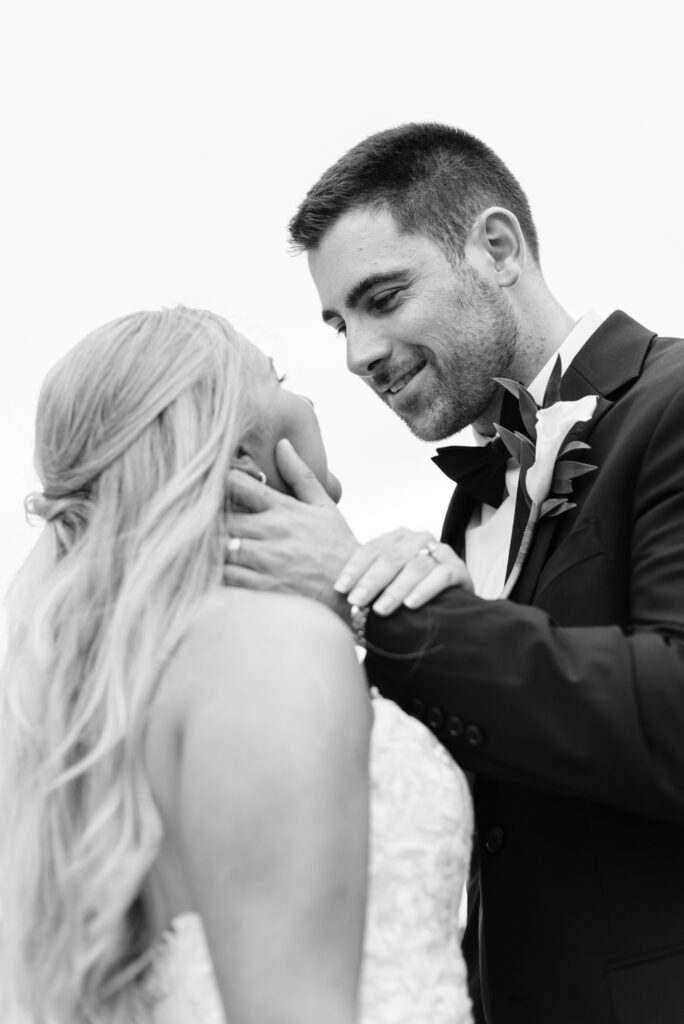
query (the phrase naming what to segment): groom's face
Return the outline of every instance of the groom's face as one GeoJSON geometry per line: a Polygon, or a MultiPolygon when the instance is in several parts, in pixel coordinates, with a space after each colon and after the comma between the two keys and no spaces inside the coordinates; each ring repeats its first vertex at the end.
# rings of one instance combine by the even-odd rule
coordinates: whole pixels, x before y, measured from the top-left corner
{"type": "Polygon", "coordinates": [[[448,260],[440,247],[426,235],[405,232],[388,212],[363,209],[346,213],[326,232],[318,248],[309,253],[309,266],[322,303],[324,321],[346,338],[348,368],[360,376],[417,436],[425,440],[439,440],[482,418],[491,405],[497,390],[491,378],[507,374],[513,358],[517,336],[515,316],[500,288],[481,277],[466,257],[457,264],[448,260]]]}

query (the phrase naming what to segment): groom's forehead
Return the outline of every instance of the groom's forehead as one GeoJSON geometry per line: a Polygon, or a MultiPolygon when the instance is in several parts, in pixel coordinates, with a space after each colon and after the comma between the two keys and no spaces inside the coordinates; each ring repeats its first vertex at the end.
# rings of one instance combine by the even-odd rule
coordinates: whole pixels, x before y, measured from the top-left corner
{"type": "Polygon", "coordinates": [[[394,252],[409,237],[389,211],[383,209],[375,210],[367,207],[346,211],[325,231],[317,248],[309,252],[310,260],[324,259],[329,256],[339,257],[363,258],[367,253],[376,256],[384,251],[394,252]]]}
{"type": "Polygon", "coordinates": [[[393,275],[406,272],[422,254],[423,248],[434,245],[427,237],[403,231],[393,217],[387,211],[371,211],[366,209],[347,212],[335,222],[323,236],[319,245],[308,253],[309,270],[325,306],[334,300],[338,304],[352,302],[374,276],[385,279],[393,275]]]}

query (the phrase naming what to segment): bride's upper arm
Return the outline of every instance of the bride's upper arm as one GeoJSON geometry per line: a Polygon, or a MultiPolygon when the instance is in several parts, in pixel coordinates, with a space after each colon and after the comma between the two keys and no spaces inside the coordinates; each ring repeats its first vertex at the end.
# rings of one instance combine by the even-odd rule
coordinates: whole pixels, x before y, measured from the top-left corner
{"type": "Polygon", "coordinates": [[[232,591],[219,600],[196,622],[174,673],[180,686],[184,665],[188,689],[181,735],[176,824],[191,887],[204,922],[229,1020],[268,1020],[269,1006],[284,1008],[283,999],[292,1001],[292,1020],[305,1021],[301,1007],[310,1002],[311,1020],[351,1021],[361,952],[367,863],[369,703],[364,679],[347,628],[327,609],[301,598],[232,591]]]}

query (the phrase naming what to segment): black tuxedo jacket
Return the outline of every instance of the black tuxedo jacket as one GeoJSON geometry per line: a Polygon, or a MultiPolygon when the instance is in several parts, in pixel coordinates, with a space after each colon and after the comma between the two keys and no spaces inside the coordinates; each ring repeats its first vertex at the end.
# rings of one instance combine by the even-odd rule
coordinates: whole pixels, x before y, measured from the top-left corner
{"type": "MultiPolygon", "coordinates": [[[[472,776],[477,828],[470,918],[465,943],[478,1019],[497,1024],[678,1024],[684,1021],[684,341],[658,337],[618,311],[592,336],[563,376],[561,398],[600,395],[595,416],[576,433],[592,446],[586,458],[599,469],[574,481],[575,509],[542,521],[511,599],[485,601],[459,588],[450,589],[420,611],[401,610],[387,620],[369,615],[367,668],[371,683],[425,722],[472,776]]],[[[457,489],[446,518],[444,538],[459,551],[471,509],[457,489]]]]}

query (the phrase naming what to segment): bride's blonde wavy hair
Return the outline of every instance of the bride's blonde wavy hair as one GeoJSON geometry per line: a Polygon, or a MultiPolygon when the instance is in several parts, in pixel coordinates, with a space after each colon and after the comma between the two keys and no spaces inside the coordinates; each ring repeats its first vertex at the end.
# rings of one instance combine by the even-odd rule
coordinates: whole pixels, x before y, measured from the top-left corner
{"type": "Polygon", "coordinates": [[[45,527],[8,596],[7,654],[1,675],[2,747],[0,906],[3,935],[0,964],[35,1024],[128,1023],[134,1018],[139,979],[145,969],[150,936],[138,894],[160,844],[161,826],[144,771],[142,737],[159,676],[204,593],[221,579],[221,536],[229,461],[249,426],[244,342],[224,320],[207,312],[181,308],[130,315],[100,328],[78,344],[48,375],[38,402],[35,461],[44,491],[27,499],[27,510],[45,520],[45,527]]]}

